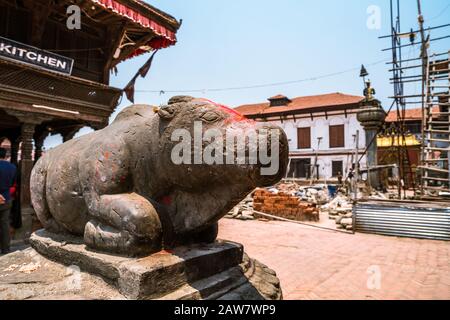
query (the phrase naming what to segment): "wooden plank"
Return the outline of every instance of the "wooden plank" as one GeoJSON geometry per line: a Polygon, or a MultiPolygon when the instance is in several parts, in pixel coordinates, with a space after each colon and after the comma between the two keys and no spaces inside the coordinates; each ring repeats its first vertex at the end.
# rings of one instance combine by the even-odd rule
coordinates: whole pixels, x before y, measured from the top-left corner
{"type": "Polygon", "coordinates": [[[448,170],[443,169],[439,168],[436,168],[428,166],[418,166],[417,168],[423,169],[426,170],[438,172],[447,173],[450,171],[448,170]]]}
{"type": "Polygon", "coordinates": [[[449,148],[445,148],[431,147],[425,147],[426,150],[437,151],[449,151],[449,148]]]}
{"type": "Polygon", "coordinates": [[[448,178],[444,178],[432,177],[423,177],[423,179],[429,180],[433,180],[446,182],[449,183],[450,181],[448,178]]]}
{"type": "Polygon", "coordinates": [[[450,189],[449,188],[441,187],[440,187],[424,186],[424,189],[426,189],[438,191],[450,191],[450,189]]]}

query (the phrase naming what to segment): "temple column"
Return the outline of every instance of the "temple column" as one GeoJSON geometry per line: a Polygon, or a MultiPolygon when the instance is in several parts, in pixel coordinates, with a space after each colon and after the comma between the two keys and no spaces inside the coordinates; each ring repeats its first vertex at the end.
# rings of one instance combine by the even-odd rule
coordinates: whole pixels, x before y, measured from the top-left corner
{"type": "Polygon", "coordinates": [[[20,196],[21,207],[24,208],[31,207],[30,182],[30,178],[32,169],[34,165],[34,162],[32,158],[33,146],[33,137],[36,124],[30,123],[23,123],[21,129],[21,136],[22,140],[21,151],[21,159],[19,164],[20,172],[21,198],[20,196]]]}
{"type": "Polygon", "coordinates": [[[34,165],[33,156],[33,139],[35,132],[35,127],[45,121],[51,120],[51,117],[38,114],[31,114],[19,111],[8,110],[7,113],[16,117],[21,124],[20,137],[21,143],[21,153],[20,160],[18,164],[18,179],[17,181],[20,188],[19,192],[20,196],[20,208],[22,219],[22,227],[16,231],[15,238],[18,239],[24,239],[29,237],[33,231],[33,227],[38,221],[31,204],[30,181],[31,173],[34,165]]]}
{"type": "Polygon", "coordinates": [[[33,144],[33,140],[34,132],[36,124],[32,123],[22,123],[21,128],[21,136],[22,140],[21,153],[21,160],[32,160],[33,144]]]}
{"type": "Polygon", "coordinates": [[[22,224],[21,228],[16,230],[14,237],[17,239],[26,239],[31,235],[33,223],[35,219],[35,213],[31,206],[30,179],[31,173],[34,163],[32,159],[33,143],[33,136],[36,124],[30,123],[22,123],[21,128],[21,134],[20,141],[22,142],[20,150],[21,152],[18,167],[17,184],[20,189],[19,192],[20,212],[22,224]]]}

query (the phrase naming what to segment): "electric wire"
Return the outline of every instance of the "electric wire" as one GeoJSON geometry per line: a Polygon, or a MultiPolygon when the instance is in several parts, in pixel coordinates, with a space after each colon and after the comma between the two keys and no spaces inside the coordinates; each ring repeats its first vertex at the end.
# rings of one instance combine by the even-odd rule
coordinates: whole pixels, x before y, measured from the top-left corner
{"type": "MultiPolygon", "coordinates": [[[[352,72],[359,70],[360,67],[353,68],[337,72],[316,76],[306,78],[297,80],[287,81],[253,85],[230,87],[216,88],[194,89],[182,89],[160,90],[136,90],[136,92],[145,93],[190,93],[199,92],[201,93],[208,92],[235,91],[236,90],[245,90],[263,88],[272,87],[276,87],[299,83],[306,82],[314,81],[347,73],[352,72]]],[[[372,66],[387,62],[388,60],[384,59],[373,63],[367,65],[372,66]]]]}

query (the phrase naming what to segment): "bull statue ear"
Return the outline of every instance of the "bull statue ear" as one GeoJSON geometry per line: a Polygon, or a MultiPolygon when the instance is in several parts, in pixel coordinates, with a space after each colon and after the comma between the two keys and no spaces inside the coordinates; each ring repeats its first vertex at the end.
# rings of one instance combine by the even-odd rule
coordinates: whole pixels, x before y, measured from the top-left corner
{"type": "Polygon", "coordinates": [[[174,106],[169,105],[165,105],[165,106],[160,107],[158,111],[158,115],[163,119],[166,120],[170,120],[175,116],[177,112],[177,108],[174,106]]]}
{"type": "Polygon", "coordinates": [[[170,105],[180,103],[188,103],[195,99],[194,97],[188,96],[175,96],[170,99],[169,98],[168,105],[170,105]]]}

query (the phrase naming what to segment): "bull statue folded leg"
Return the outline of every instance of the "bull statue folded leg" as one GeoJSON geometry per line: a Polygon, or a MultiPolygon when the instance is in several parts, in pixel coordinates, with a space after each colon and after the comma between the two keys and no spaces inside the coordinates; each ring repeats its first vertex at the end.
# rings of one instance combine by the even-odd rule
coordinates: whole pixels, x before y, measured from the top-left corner
{"type": "MultiPolygon", "coordinates": [[[[182,96],[170,99],[168,104],[157,109],[144,105],[134,105],[123,110],[112,124],[103,129],[69,141],[47,152],[36,164],[31,174],[31,194],[33,206],[41,223],[48,231],[56,233],[67,233],[83,237],[87,247],[100,251],[135,256],[153,253],[162,249],[190,243],[215,241],[218,230],[217,222],[256,187],[273,185],[285,175],[288,158],[288,145],[286,136],[278,127],[268,124],[258,123],[245,119],[233,110],[205,100],[182,96]],[[279,163],[278,171],[271,175],[261,175],[262,164],[236,163],[232,164],[174,163],[172,154],[179,141],[174,141],[172,136],[176,129],[185,129],[194,136],[195,122],[202,124],[202,130],[217,129],[222,133],[233,132],[241,136],[267,129],[279,131],[279,153],[276,158],[279,163]]],[[[248,142],[244,148],[248,152],[252,147],[248,142]]],[[[209,145],[207,141],[202,141],[203,146],[209,145]]]]}

